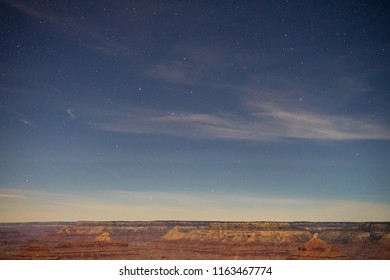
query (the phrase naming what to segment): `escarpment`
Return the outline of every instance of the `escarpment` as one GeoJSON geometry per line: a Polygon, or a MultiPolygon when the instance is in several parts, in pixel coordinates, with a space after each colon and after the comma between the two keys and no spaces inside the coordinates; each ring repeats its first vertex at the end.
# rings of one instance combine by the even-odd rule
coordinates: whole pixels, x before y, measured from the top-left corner
{"type": "Polygon", "coordinates": [[[255,228],[249,228],[245,226],[240,227],[234,226],[230,228],[226,226],[222,227],[217,227],[213,225],[208,228],[199,229],[195,228],[190,230],[176,227],[172,229],[161,238],[164,240],[184,240],[196,242],[197,241],[209,241],[229,243],[255,242],[260,243],[274,243],[297,242],[303,242],[308,241],[311,237],[310,232],[305,230],[294,230],[290,229],[286,230],[276,230],[272,229],[268,230],[264,227],[262,230],[255,228]]]}

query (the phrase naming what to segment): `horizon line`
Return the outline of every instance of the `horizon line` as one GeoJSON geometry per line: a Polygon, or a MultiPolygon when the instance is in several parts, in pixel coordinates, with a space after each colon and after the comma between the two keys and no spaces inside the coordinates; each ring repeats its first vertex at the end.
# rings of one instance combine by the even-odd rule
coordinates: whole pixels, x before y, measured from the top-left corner
{"type": "Polygon", "coordinates": [[[57,222],[52,220],[48,221],[26,221],[4,222],[0,221],[0,224],[27,224],[40,223],[44,224],[45,223],[49,224],[50,223],[110,223],[108,222],[117,223],[142,223],[165,222],[191,222],[196,223],[194,222],[213,223],[360,223],[358,224],[367,223],[390,223],[390,221],[379,221],[371,220],[363,221],[335,220],[331,221],[331,220],[324,221],[302,220],[292,220],[288,221],[286,220],[282,221],[272,220],[253,220],[249,221],[241,220],[180,220],[170,219],[164,220],[159,219],[155,220],[84,220],[62,221],[58,220],[57,222]]]}

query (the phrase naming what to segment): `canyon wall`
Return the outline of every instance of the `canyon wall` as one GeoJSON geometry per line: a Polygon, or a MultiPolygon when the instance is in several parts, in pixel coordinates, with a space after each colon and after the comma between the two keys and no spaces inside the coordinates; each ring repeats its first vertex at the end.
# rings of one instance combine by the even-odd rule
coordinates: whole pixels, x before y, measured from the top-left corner
{"type": "Polygon", "coordinates": [[[362,223],[328,222],[230,222],[174,221],[129,222],[125,221],[105,222],[96,222],[83,221],[63,223],[30,223],[0,224],[0,259],[390,259],[390,223],[376,223],[372,222],[362,223]]]}

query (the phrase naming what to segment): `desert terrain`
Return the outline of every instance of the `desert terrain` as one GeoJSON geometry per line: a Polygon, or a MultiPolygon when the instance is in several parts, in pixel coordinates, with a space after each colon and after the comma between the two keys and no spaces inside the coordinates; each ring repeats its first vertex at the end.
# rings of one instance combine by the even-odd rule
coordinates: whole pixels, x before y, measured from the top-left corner
{"type": "Polygon", "coordinates": [[[0,223],[0,259],[74,259],[78,260],[89,259],[139,259],[143,260],[152,259],[276,259],[280,260],[291,259],[390,259],[390,222],[373,222],[357,223],[335,222],[224,222],[180,221],[157,221],[143,222],[139,221],[95,222],[81,222],[0,223]]]}

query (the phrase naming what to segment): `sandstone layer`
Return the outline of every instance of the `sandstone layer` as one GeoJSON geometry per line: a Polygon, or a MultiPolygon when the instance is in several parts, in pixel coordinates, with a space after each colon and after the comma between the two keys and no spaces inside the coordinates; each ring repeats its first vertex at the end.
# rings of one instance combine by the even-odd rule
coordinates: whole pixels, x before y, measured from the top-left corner
{"type": "Polygon", "coordinates": [[[169,221],[153,221],[151,222],[82,222],[54,223],[7,223],[0,224],[0,259],[282,259],[390,259],[390,223],[343,223],[331,222],[327,223],[303,222],[223,222],[169,221]]]}

